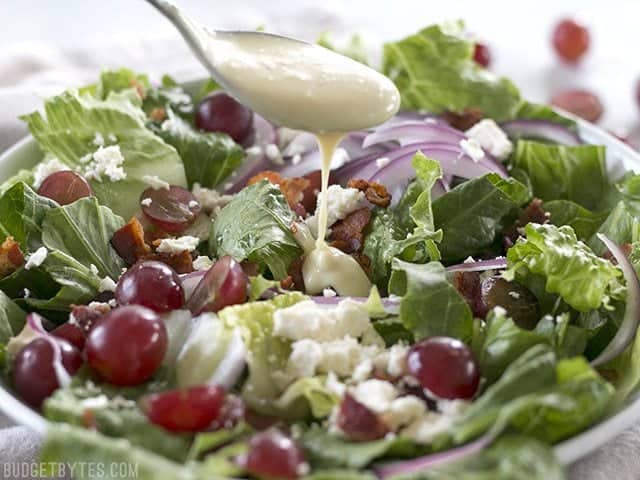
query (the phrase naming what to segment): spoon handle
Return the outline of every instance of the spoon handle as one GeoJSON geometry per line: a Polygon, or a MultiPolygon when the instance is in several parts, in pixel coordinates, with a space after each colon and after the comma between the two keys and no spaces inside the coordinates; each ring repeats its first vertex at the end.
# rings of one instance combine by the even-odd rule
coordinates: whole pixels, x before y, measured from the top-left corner
{"type": "Polygon", "coordinates": [[[207,69],[214,79],[220,82],[220,77],[211,61],[212,49],[210,48],[211,44],[211,39],[216,36],[214,31],[209,31],[186,15],[176,6],[171,2],[167,0],[145,0],[161,13],[175,26],[190,48],[200,61],[207,69]]]}

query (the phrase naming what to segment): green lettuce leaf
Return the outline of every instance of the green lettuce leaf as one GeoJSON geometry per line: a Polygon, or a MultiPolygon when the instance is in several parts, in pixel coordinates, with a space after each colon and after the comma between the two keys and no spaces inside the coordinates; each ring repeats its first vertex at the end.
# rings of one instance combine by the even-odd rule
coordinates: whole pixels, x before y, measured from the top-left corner
{"type": "Polygon", "coordinates": [[[207,188],[212,188],[224,181],[241,163],[244,158],[244,149],[238,145],[226,134],[202,132],[195,129],[186,121],[178,116],[172,110],[167,109],[168,119],[163,122],[161,126],[152,128],[154,132],[169,144],[175,147],[182,159],[189,187],[196,183],[207,188]]]}
{"type": "Polygon", "coordinates": [[[0,292],[0,345],[3,345],[7,343],[11,337],[18,335],[24,326],[26,313],[6,295],[2,292],[0,292]]]}
{"type": "Polygon", "coordinates": [[[183,164],[175,149],[145,127],[146,117],[134,95],[127,91],[112,93],[103,100],[69,91],[45,101],[45,116],[37,112],[22,117],[27,123],[30,131],[43,150],[52,154],[72,168],[83,169],[84,163],[80,160],[97,150],[94,140],[99,133],[107,143],[118,145],[124,159],[123,168],[127,178],[113,182],[107,179],[90,181],[94,193],[101,203],[110,207],[117,214],[129,219],[139,208],[138,204],[140,193],[149,186],[141,179],[146,175],[156,175],[171,184],[186,186],[186,181],[183,164]]]}
{"type": "Polygon", "coordinates": [[[517,276],[522,278],[528,274],[542,275],[545,279],[545,288],[548,293],[558,294],[570,306],[581,312],[597,309],[602,306],[608,308],[612,300],[624,300],[626,292],[621,271],[609,261],[599,257],[582,242],[578,241],[572,228],[567,226],[557,227],[553,225],[528,224],[525,228],[526,238],[520,238],[513,247],[508,250],[507,255],[509,269],[503,275],[508,280],[512,280],[517,276]]]}
{"type": "Polygon", "coordinates": [[[168,75],[163,75],[160,87],[149,89],[144,98],[142,108],[148,115],[154,108],[161,108],[175,113],[189,121],[193,121],[194,113],[194,102],[192,97],[168,75]]]}
{"type": "MultiPolygon", "coordinates": [[[[620,201],[609,214],[599,228],[597,232],[605,235],[616,244],[621,245],[634,242],[640,238],[640,224],[630,205],[624,201],[620,201]]],[[[594,234],[587,243],[598,256],[604,254],[607,250],[606,246],[594,234]]]]}
{"type": "Polygon", "coordinates": [[[461,260],[481,252],[493,243],[497,234],[504,227],[503,220],[510,214],[514,214],[517,208],[527,202],[530,196],[526,186],[512,178],[504,179],[496,174],[490,174],[462,183],[433,202],[433,210],[436,227],[444,231],[440,249],[443,259],[450,261],[461,260]]]}
{"type": "Polygon", "coordinates": [[[90,93],[97,98],[103,100],[107,99],[110,94],[138,88],[141,90],[140,93],[145,94],[151,87],[149,80],[147,75],[137,73],[127,68],[122,67],[116,70],[106,70],[102,71],[99,80],[94,84],[84,87],[80,91],[90,93]]]}
{"type": "Polygon", "coordinates": [[[268,268],[275,279],[286,278],[289,265],[302,254],[302,250],[293,236],[291,226],[296,219],[279,187],[266,181],[261,181],[242,190],[220,212],[212,225],[209,243],[210,253],[215,256],[229,255],[239,261],[248,260],[257,264],[263,269],[268,268]]]}
{"type": "Polygon", "coordinates": [[[473,60],[474,44],[465,33],[462,21],[448,24],[430,26],[400,41],[385,44],[383,54],[383,71],[397,86],[401,94],[403,108],[413,110],[426,110],[437,114],[447,110],[462,114],[465,108],[473,107],[481,110],[483,114],[498,121],[513,119],[521,103],[520,93],[508,79],[498,77],[477,65],[473,60]]]}
{"type": "Polygon", "coordinates": [[[338,405],[339,399],[337,396],[327,389],[325,385],[326,381],[325,377],[318,376],[298,379],[286,389],[280,397],[274,403],[276,408],[283,412],[287,412],[288,418],[306,418],[309,414],[315,418],[321,419],[328,417],[334,406],[338,405]]]}
{"type": "Polygon", "coordinates": [[[525,100],[521,105],[516,114],[516,119],[521,119],[544,120],[553,122],[568,128],[573,132],[577,131],[577,125],[576,121],[557,112],[551,107],[549,105],[532,103],[525,100]]]}
{"type": "Polygon", "coordinates": [[[605,147],[594,145],[567,146],[519,140],[512,156],[513,166],[526,172],[530,179],[533,190],[533,195],[545,201],[558,200],[570,200],[588,209],[598,209],[609,186],[606,170],[605,147]]]}
{"type": "Polygon", "coordinates": [[[399,319],[407,330],[413,333],[415,341],[431,336],[442,335],[457,338],[467,342],[472,339],[473,321],[471,312],[467,303],[451,283],[447,281],[444,267],[438,262],[432,262],[425,264],[414,264],[394,259],[393,264],[393,271],[389,285],[389,293],[401,296],[399,319]]]}
{"type": "Polygon", "coordinates": [[[568,225],[572,227],[580,240],[586,241],[593,237],[607,217],[607,212],[594,212],[587,209],[574,202],[567,200],[552,200],[554,201],[544,202],[543,209],[549,213],[549,221],[556,226],[568,225]]]}

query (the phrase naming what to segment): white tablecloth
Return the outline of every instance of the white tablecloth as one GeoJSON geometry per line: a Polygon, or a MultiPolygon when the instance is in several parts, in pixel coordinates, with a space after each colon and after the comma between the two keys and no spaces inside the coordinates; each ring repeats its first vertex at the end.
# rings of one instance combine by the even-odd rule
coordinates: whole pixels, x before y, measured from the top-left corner
{"type": "MultiPolygon", "coordinates": [[[[163,73],[171,73],[181,80],[203,75],[204,71],[192,59],[181,42],[176,42],[173,36],[164,34],[155,39],[122,38],[116,43],[93,45],[84,44],[82,48],[60,50],[43,43],[18,44],[3,49],[0,61],[0,152],[27,133],[24,126],[16,119],[18,115],[34,110],[41,105],[42,98],[70,86],[93,82],[102,68],[125,66],[150,73],[152,77],[158,78],[163,73]]],[[[640,480],[640,425],[636,425],[585,459],[570,468],[569,475],[572,480],[640,480]]],[[[26,428],[14,425],[0,413],[0,466],[6,462],[28,462],[37,458],[38,437],[26,428]]],[[[305,31],[305,36],[312,39],[318,33],[329,28],[339,31],[346,28],[336,16],[326,11],[320,15],[310,14],[321,20],[315,28],[305,31]]],[[[290,21],[287,27],[273,29],[281,31],[295,31],[290,21]]],[[[278,20],[273,20],[270,25],[277,24],[278,20]]],[[[309,18],[306,14],[297,18],[309,18]]]]}

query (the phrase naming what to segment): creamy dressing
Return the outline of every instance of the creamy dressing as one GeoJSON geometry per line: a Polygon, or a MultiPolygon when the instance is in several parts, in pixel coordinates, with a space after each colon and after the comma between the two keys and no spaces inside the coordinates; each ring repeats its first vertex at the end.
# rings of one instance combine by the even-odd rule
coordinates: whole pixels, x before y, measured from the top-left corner
{"type": "Polygon", "coordinates": [[[300,242],[306,254],[302,272],[307,293],[320,294],[325,288],[332,287],[338,294],[346,296],[367,296],[371,287],[368,277],[354,258],[328,245],[325,240],[327,231],[328,203],[326,199],[332,157],[341,138],[349,131],[367,128],[383,123],[395,114],[399,108],[400,96],[394,84],[387,77],[360,63],[319,46],[272,35],[252,34],[217,33],[212,36],[209,60],[225,80],[224,86],[241,101],[263,116],[285,127],[311,131],[317,136],[322,158],[322,181],[317,237],[314,244],[307,239],[300,242]]]}

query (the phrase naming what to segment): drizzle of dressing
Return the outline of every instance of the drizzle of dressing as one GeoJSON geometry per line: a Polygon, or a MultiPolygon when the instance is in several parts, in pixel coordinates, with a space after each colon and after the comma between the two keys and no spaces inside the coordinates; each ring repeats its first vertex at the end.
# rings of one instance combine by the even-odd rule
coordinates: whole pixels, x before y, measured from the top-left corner
{"type": "Polygon", "coordinates": [[[366,274],[354,258],[328,245],[325,240],[327,229],[327,193],[332,156],[341,138],[349,131],[367,128],[383,123],[398,111],[400,100],[399,92],[391,80],[367,66],[317,45],[294,41],[274,35],[240,35],[216,33],[213,40],[218,43],[210,60],[225,79],[225,86],[241,101],[263,116],[283,126],[310,131],[316,135],[322,156],[322,188],[319,194],[318,235],[314,243],[302,230],[295,235],[305,252],[302,273],[307,293],[318,294],[328,287],[345,296],[368,296],[371,284],[366,274]]]}

